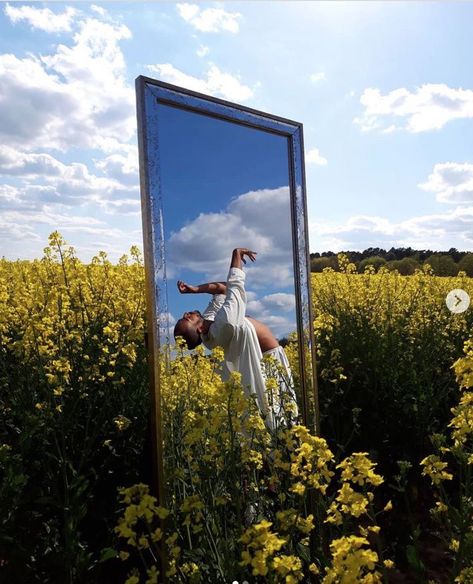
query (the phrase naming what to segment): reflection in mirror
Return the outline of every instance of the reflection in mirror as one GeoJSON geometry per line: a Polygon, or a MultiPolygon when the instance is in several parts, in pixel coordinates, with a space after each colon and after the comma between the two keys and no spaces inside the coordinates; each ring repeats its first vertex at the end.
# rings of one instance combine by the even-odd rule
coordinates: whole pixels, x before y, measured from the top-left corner
{"type": "MultiPolygon", "coordinates": [[[[277,429],[290,428],[297,420],[314,430],[316,396],[311,321],[301,125],[147,79],[137,79],[143,214],[149,324],[157,493],[161,501],[184,501],[192,492],[212,516],[213,528],[222,535],[222,545],[227,545],[229,521],[234,534],[241,533],[261,514],[272,517],[282,494],[290,488],[271,466],[277,458],[266,454],[277,429]],[[283,345],[290,362],[285,368],[265,359],[267,395],[277,392],[286,373],[288,415],[278,418],[270,398],[267,410],[255,386],[245,387],[245,358],[259,354],[253,368],[261,374],[260,354],[283,345]],[[224,334],[213,333],[243,309],[253,332],[235,350],[229,348],[224,334]],[[180,336],[186,337],[190,324],[206,344],[193,351],[173,346],[175,323],[180,336]],[[257,252],[254,263],[251,253],[233,253],[237,247],[257,252]],[[239,268],[239,257],[246,258],[244,281],[239,268]],[[228,373],[234,369],[242,374],[242,385],[228,373]],[[210,317],[206,307],[212,299],[218,306],[210,317]],[[219,505],[226,505],[224,515],[217,519],[219,505]],[[226,282],[232,260],[232,281],[226,282]],[[223,345],[224,353],[213,350],[215,345],[223,345]],[[225,294],[220,298],[211,296],[215,291],[225,294]]],[[[248,575],[236,562],[223,570],[215,558],[221,581],[248,575]]],[[[304,498],[298,500],[303,514],[308,510],[304,498]]],[[[217,552],[213,534],[212,553],[217,552]]]]}
{"type": "MultiPolygon", "coordinates": [[[[246,316],[253,319],[263,353],[279,344],[285,345],[290,335],[296,332],[295,304],[287,141],[285,137],[166,105],[158,104],[161,181],[168,288],[168,305],[166,331],[187,312],[197,310],[209,319],[214,317],[204,310],[210,299],[205,292],[198,296],[188,294],[196,284],[226,281],[232,249],[238,247],[246,247],[257,252],[257,261],[245,265],[246,316]],[[191,286],[182,286],[182,295],[176,285],[177,279],[191,286]]],[[[255,371],[246,373],[245,356],[238,355],[243,385],[255,380],[255,371]]],[[[273,427],[269,415],[266,421],[273,427]]],[[[268,413],[260,402],[260,409],[268,413]]]]}
{"type": "Polygon", "coordinates": [[[180,295],[175,284],[177,279],[195,283],[226,280],[232,248],[245,246],[258,252],[257,262],[246,266],[247,280],[248,314],[266,323],[280,340],[296,329],[288,166],[287,153],[287,141],[284,137],[160,104],[160,120],[159,137],[161,145],[160,155],[167,262],[169,317],[171,325],[184,311],[205,306],[205,299],[180,295]]]}

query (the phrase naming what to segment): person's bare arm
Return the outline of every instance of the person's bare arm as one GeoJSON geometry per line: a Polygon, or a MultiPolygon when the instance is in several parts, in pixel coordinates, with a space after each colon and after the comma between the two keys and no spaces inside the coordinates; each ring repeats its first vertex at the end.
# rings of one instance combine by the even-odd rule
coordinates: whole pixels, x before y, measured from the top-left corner
{"type": "Polygon", "coordinates": [[[226,294],[226,282],[214,282],[206,283],[198,285],[191,285],[179,280],[177,283],[178,291],[183,294],[196,293],[208,293],[213,295],[218,294],[226,294]]]}
{"type": "Polygon", "coordinates": [[[257,252],[252,251],[246,248],[237,248],[233,250],[231,264],[230,268],[237,268],[242,269],[242,264],[246,264],[246,260],[244,258],[246,255],[253,263],[256,259],[257,252]]]}

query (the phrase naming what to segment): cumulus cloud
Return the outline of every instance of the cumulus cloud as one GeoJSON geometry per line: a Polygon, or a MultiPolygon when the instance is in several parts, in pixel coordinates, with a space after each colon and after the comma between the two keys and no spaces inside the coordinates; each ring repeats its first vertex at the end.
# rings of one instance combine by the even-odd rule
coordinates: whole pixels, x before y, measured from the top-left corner
{"type": "Polygon", "coordinates": [[[156,64],[147,66],[148,70],[157,74],[164,81],[177,85],[199,92],[209,94],[229,100],[234,101],[246,101],[252,97],[254,92],[250,87],[241,83],[239,77],[231,74],[223,72],[215,65],[210,65],[208,70],[204,79],[195,77],[187,74],[174,67],[172,64],[156,64]]]}
{"type": "Polygon", "coordinates": [[[429,176],[426,182],[418,186],[424,190],[436,193],[438,201],[449,203],[473,203],[473,164],[469,163],[462,163],[447,162],[434,165],[433,171],[429,176]]]}
{"type": "Polygon", "coordinates": [[[33,28],[39,29],[51,33],[64,32],[68,32],[72,30],[73,21],[78,11],[71,7],[66,7],[65,11],[60,13],[56,13],[47,8],[38,8],[26,5],[22,6],[14,6],[7,4],[5,8],[5,13],[10,19],[14,23],[25,21],[33,28]]]}
{"type": "Polygon", "coordinates": [[[321,251],[330,250],[335,252],[343,250],[363,250],[369,247],[380,247],[384,248],[409,246],[419,249],[430,249],[437,250],[455,247],[460,249],[469,248],[473,245],[473,207],[459,207],[449,212],[414,217],[398,222],[394,222],[382,217],[370,216],[360,216],[352,217],[341,223],[318,222],[310,224],[310,233],[311,249],[321,251]]]}
{"type": "Polygon", "coordinates": [[[264,296],[262,298],[249,301],[248,306],[248,310],[258,313],[264,311],[277,309],[283,312],[291,312],[295,310],[295,298],[294,294],[278,292],[264,296]]]}
{"type": "Polygon", "coordinates": [[[0,175],[17,182],[16,187],[4,183],[3,190],[8,196],[0,197],[2,208],[41,209],[44,205],[53,203],[62,206],[79,205],[91,202],[108,212],[135,213],[139,210],[140,201],[138,187],[136,152],[130,151],[129,155],[115,154],[96,161],[96,167],[106,175],[102,177],[90,172],[88,167],[82,163],[64,164],[50,154],[23,152],[8,146],[0,146],[0,175]]]}
{"type": "Polygon", "coordinates": [[[282,293],[278,293],[266,295],[258,299],[256,295],[249,293],[250,299],[247,305],[247,314],[269,326],[273,333],[278,337],[283,337],[296,330],[295,298],[294,294],[282,293]]]}
{"type": "MultiPolygon", "coordinates": [[[[41,149],[67,150],[71,147],[101,149],[108,139],[126,143],[135,133],[134,94],[126,79],[126,68],[119,42],[128,38],[132,35],[126,26],[84,17],[76,22],[77,30],[70,45],[59,44],[51,54],[39,57],[31,54],[21,59],[11,54],[0,54],[0,106],[2,113],[0,121],[0,142],[31,151],[41,149]]],[[[41,8],[29,7],[30,20],[43,14],[41,8]]],[[[16,13],[10,6],[6,12],[12,19],[16,13]]]]}
{"type": "Polygon", "coordinates": [[[112,154],[102,159],[96,160],[95,166],[110,178],[114,179],[123,185],[135,187],[139,184],[139,177],[138,154],[136,147],[131,147],[127,153],[120,153],[112,154]]]}
{"type": "Polygon", "coordinates": [[[229,12],[222,8],[209,8],[203,9],[196,4],[184,3],[177,3],[177,9],[179,14],[184,20],[190,24],[197,30],[201,32],[224,32],[239,33],[239,22],[242,18],[241,14],[237,12],[229,12]]]}
{"type": "Polygon", "coordinates": [[[50,155],[45,153],[34,153],[22,152],[14,148],[4,145],[0,145],[0,175],[8,175],[28,177],[47,176],[60,176],[66,166],[50,155]]]}
{"type": "Polygon", "coordinates": [[[177,272],[181,269],[187,269],[205,274],[209,279],[221,279],[226,276],[231,250],[235,247],[244,245],[258,252],[257,263],[247,266],[248,279],[254,287],[263,287],[271,282],[277,290],[293,285],[291,223],[289,193],[288,186],[275,189],[263,189],[242,194],[231,201],[227,207],[220,212],[212,213],[203,213],[177,231],[171,234],[167,243],[168,266],[177,272]]]}
{"type": "Polygon", "coordinates": [[[326,158],[321,155],[319,149],[317,148],[311,148],[307,153],[305,157],[307,163],[309,164],[313,164],[323,166],[327,165],[328,162],[326,158]]]}
{"type": "Polygon", "coordinates": [[[19,198],[19,192],[18,188],[7,184],[0,185],[0,210],[5,206],[10,207],[12,203],[17,202],[19,198]]]}
{"type": "Polygon", "coordinates": [[[440,129],[452,120],[473,118],[473,91],[460,88],[451,88],[445,84],[425,84],[413,91],[403,88],[398,88],[384,95],[377,88],[366,88],[359,100],[365,109],[361,116],[354,119],[354,123],[358,124],[363,131],[377,130],[384,132],[390,132],[400,128],[413,133],[417,133],[431,130],[440,129]]]}

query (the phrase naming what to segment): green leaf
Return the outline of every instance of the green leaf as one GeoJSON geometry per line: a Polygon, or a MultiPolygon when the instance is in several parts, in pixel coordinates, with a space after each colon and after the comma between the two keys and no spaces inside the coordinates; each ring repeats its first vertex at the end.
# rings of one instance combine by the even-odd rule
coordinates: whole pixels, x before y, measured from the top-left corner
{"type": "Polygon", "coordinates": [[[100,562],[104,562],[118,557],[118,553],[115,549],[111,548],[105,548],[101,550],[101,555],[99,561],[100,562]]]}

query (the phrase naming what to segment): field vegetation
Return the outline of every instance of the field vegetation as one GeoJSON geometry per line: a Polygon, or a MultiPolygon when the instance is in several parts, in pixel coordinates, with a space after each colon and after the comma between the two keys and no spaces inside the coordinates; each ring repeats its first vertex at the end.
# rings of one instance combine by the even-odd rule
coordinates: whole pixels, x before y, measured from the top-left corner
{"type": "MultiPolygon", "coordinates": [[[[177,346],[172,363],[162,362],[162,381],[167,499],[158,503],[151,492],[148,371],[145,342],[144,268],[136,247],[113,265],[102,252],[87,265],[82,263],[58,233],[53,233],[41,261],[0,261],[0,580],[10,583],[160,583],[164,571],[171,582],[335,582],[473,582],[473,337],[473,308],[454,315],[445,306],[445,296],[452,288],[462,288],[473,296],[473,282],[466,273],[440,278],[427,263],[406,277],[384,265],[366,265],[363,272],[346,256],[337,256],[336,272],[330,268],[311,277],[321,415],[321,436],[314,436],[302,425],[289,426],[283,413],[274,432],[268,432],[253,402],[245,397],[237,375],[224,383],[219,376],[220,351],[208,356],[198,349],[190,354],[177,346]]],[[[269,396],[274,395],[279,372],[270,361],[269,396]]],[[[296,351],[293,340],[286,349],[294,364],[296,351]]]]}

